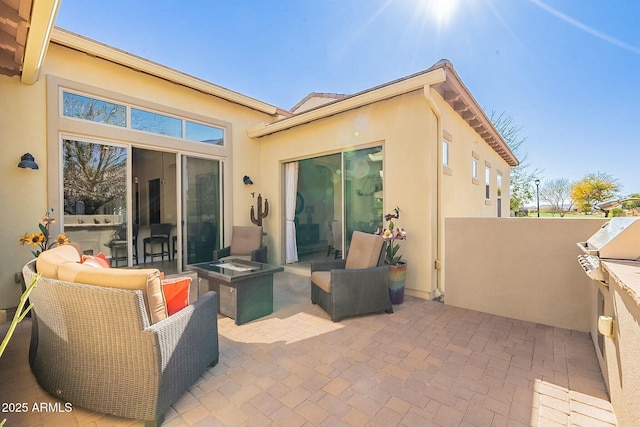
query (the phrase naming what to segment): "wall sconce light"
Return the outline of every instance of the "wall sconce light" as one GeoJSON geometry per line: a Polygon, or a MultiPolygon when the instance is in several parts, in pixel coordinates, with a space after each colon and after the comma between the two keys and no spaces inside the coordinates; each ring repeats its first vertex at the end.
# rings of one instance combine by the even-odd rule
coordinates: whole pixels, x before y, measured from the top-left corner
{"type": "Polygon", "coordinates": [[[253,185],[253,182],[249,176],[245,175],[243,178],[243,183],[246,185],[253,185]]]}
{"type": "Polygon", "coordinates": [[[614,321],[612,317],[608,316],[599,316],[598,323],[598,330],[602,335],[606,337],[610,337],[613,335],[614,321]]]}
{"type": "Polygon", "coordinates": [[[35,170],[39,169],[39,167],[35,161],[34,157],[29,153],[26,153],[21,156],[21,159],[18,165],[19,168],[24,168],[35,169],[35,170]]]}

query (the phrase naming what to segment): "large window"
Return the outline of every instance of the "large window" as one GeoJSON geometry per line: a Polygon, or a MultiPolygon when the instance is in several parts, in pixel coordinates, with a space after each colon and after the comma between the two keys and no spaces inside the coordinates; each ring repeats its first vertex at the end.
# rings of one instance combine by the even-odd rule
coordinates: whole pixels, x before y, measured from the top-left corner
{"type": "Polygon", "coordinates": [[[182,118],[148,110],[143,110],[138,108],[67,91],[63,91],[62,97],[63,101],[63,116],[131,129],[161,135],[198,142],[216,145],[224,145],[225,134],[223,129],[209,124],[199,123],[182,118]],[[130,116],[130,123],[126,120],[130,116]]]}

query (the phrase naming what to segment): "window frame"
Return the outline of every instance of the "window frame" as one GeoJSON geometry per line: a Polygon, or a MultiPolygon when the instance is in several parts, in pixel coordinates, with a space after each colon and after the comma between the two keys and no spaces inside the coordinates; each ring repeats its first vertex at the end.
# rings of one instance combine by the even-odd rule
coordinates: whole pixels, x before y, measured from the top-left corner
{"type": "Polygon", "coordinates": [[[139,132],[187,141],[206,145],[223,147],[227,145],[227,127],[203,121],[187,115],[174,114],[151,107],[142,106],[132,102],[124,100],[117,100],[83,91],[61,86],[59,98],[59,118],[64,119],[75,120],[124,129],[135,132],[139,132]],[[98,102],[110,104],[116,106],[125,108],[124,125],[109,123],[65,114],[64,101],[66,93],[73,96],[86,98],[98,102]],[[133,111],[137,111],[157,116],[164,119],[180,121],[179,129],[180,135],[178,136],[168,133],[156,132],[135,127],[133,121],[133,111]],[[187,123],[210,128],[215,131],[220,131],[222,135],[221,142],[213,143],[188,138],[187,123]]]}

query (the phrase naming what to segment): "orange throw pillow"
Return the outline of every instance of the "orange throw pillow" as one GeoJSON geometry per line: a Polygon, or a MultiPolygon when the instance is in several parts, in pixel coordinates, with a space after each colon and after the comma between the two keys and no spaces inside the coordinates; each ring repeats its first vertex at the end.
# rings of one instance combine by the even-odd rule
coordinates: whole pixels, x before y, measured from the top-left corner
{"type": "Polygon", "coordinates": [[[192,279],[191,277],[177,277],[179,278],[167,279],[162,280],[162,285],[163,293],[165,298],[168,315],[170,316],[188,306],[189,302],[189,292],[192,279]]]}
{"type": "Polygon", "coordinates": [[[81,261],[82,264],[86,264],[91,266],[105,268],[111,268],[110,264],[106,257],[102,252],[94,256],[83,255],[81,261]]]}

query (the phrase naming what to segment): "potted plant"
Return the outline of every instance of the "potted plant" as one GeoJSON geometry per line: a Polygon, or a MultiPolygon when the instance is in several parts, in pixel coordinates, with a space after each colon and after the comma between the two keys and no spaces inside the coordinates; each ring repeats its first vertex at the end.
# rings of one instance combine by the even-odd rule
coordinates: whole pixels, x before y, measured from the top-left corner
{"type": "Polygon", "coordinates": [[[385,263],[389,265],[389,293],[392,304],[401,304],[404,299],[404,294],[407,264],[402,259],[402,255],[398,255],[400,245],[397,241],[406,239],[407,234],[405,228],[397,227],[393,220],[399,218],[399,208],[396,207],[393,213],[385,215],[385,220],[389,222],[387,228],[377,230],[375,234],[380,234],[387,243],[385,255],[385,263]]]}
{"type": "Polygon", "coordinates": [[[39,232],[35,233],[25,233],[20,237],[19,242],[22,245],[27,244],[36,249],[32,250],[33,257],[38,257],[41,253],[58,245],[64,245],[70,243],[67,237],[64,233],[60,233],[53,241],[51,238],[49,229],[51,225],[55,223],[55,219],[49,215],[53,212],[52,208],[51,211],[47,211],[44,216],[40,218],[39,228],[39,232]]]}
{"type": "MultiPolygon", "coordinates": [[[[40,218],[39,227],[39,232],[35,233],[24,233],[19,239],[20,245],[28,245],[35,249],[31,251],[33,256],[37,258],[41,253],[56,246],[64,245],[69,243],[68,237],[63,233],[61,233],[53,240],[50,235],[50,226],[55,223],[55,219],[51,217],[52,209],[46,212],[44,216],[40,218]]],[[[28,296],[27,287],[21,272],[20,273],[22,291],[28,296]]],[[[29,308],[25,311],[24,315],[31,317],[30,310],[29,300],[26,298],[26,303],[29,308]]]]}

